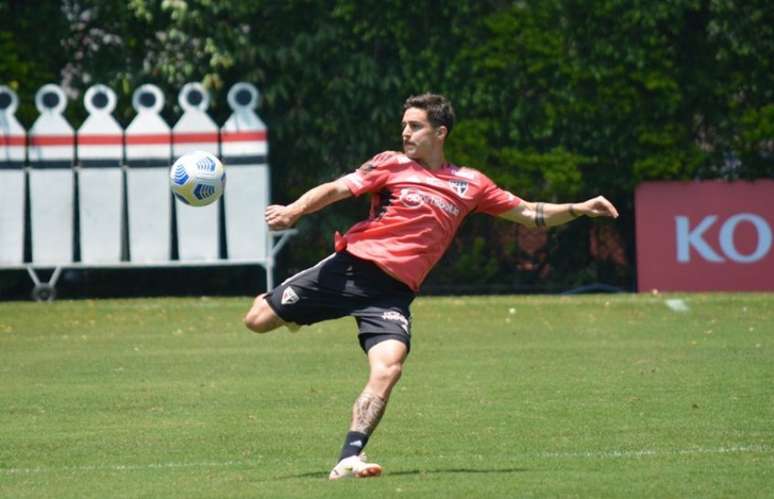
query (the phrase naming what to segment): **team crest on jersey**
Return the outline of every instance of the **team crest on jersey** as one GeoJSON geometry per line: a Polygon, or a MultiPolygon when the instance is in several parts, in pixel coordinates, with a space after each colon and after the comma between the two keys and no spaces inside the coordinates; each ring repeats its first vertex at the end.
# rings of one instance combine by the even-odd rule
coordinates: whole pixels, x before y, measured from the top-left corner
{"type": "Polygon", "coordinates": [[[464,197],[464,196],[468,190],[469,182],[462,180],[451,179],[453,180],[449,180],[449,183],[452,188],[459,196],[464,197]]]}
{"type": "Polygon", "coordinates": [[[292,287],[288,286],[283,292],[281,299],[281,305],[291,305],[299,301],[299,298],[295,291],[292,287]]]}

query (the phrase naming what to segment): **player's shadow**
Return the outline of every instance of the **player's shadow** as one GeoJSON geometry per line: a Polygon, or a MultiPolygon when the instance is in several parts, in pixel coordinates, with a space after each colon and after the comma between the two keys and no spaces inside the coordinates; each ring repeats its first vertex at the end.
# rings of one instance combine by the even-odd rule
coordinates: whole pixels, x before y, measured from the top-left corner
{"type": "Polygon", "coordinates": [[[529,471],[527,468],[512,468],[490,469],[453,468],[449,469],[421,470],[408,470],[389,473],[388,476],[424,475],[443,474],[497,474],[520,473],[529,471]]]}
{"type": "MultiPolygon", "coordinates": [[[[489,469],[455,468],[447,469],[408,470],[387,473],[381,478],[386,478],[398,476],[423,475],[463,474],[498,474],[521,473],[529,471],[527,468],[511,468],[489,469]]],[[[279,480],[283,480],[303,478],[318,478],[327,476],[328,471],[319,471],[317,472],[310,472],[299,474],[282,476],[275,479],[279,480]]]]}

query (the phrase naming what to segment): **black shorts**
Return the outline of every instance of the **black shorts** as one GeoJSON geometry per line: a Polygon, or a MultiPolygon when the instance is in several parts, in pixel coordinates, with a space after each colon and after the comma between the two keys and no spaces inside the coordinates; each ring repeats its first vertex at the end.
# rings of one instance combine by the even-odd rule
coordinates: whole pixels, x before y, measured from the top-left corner
{"type": "Polygon", "coordinates": [[[366,352],[374,345],[387,339],[395,339],[404,342],[410,350],[411,327],[410,304],[416,296],[409,287],[385,273],[374,263],[354,256],[345,251],[331,255],[314,266],[291,277],[263,297],[277,315],[285,321],[305,325],[352,315],[356,320],[359,330],[360,347],[366,352]]]}

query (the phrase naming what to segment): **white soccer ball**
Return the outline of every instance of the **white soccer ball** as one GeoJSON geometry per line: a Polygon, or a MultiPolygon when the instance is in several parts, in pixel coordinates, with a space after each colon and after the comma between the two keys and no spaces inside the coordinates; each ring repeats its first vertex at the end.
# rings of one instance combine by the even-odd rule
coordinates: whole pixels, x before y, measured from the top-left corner
{"type": "Polygon", "coordinates": [[[172,191],[177,198],[184,203],[193,206],[205,206],[217,201],[223,193],[225,184],[225,170],[220,160],[212,154],[204,151],[193,151],[180,156],[170,168],[170,184],[172,191]]]}

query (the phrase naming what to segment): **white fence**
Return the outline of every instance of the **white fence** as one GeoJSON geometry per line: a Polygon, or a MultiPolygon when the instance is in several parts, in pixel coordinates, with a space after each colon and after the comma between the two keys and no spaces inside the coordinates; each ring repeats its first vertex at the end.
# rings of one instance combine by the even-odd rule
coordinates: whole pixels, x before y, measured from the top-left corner
{"type": "Polygon", "coordinates": [[[116,104],[116,95],[108,86],[94,85],[83,95],[88,117],[76,131],[62,116],[68,102],[62,88],[51,84],[41,87],[34,100],[40,115],[27,133],[14,116],[19,100],[10,88],[0,85],[0,269],[26,269],[35,285],[33,296],[41,301],[54,299],[56,282],[64,268],[260,265],[266,269],[266,289],[273,287],[274,257],[296,231],[269,232],[262,215],[271,195],[266,126],[255,113],[260,95],[253,85],[239,82],[230,89],[227,100],[233,112],[221,128],[208,115],[209,95],[202,85],[190,82],[181,89],[178,100],[183,114],[171,128],[159,114],[164,105],[164,95],[158,87],[145,84],[134,91],[132,104],[137,114],[124,131],[111,114],[116,104]],[[221,201],[206,207],[190,207],[174,199],[169,189],[168,169],[175,157],[192,150],[205,150],[220,156],[226,166],[227,189],[221,201]],[[29,261],[25,261],[25,231],[30,235],[29,261]],[[38,275],[42,269],[52,269],[49,280],[43,282],[38,275]]]}

